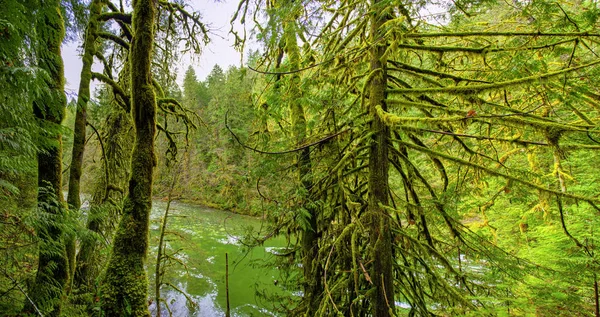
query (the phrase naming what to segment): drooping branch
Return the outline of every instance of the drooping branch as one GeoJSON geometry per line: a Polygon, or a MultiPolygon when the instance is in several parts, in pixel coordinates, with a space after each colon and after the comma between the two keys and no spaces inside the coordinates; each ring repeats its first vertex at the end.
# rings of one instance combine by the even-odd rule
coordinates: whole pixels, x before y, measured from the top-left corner
{"type": "Polygon", "coordinates": [[[241,146],[245,148],[253,151],[257,153],[274,155],[278,155],[291,153],[298,152],[303,150],[326,142],[342,134],[351,130],[352,129],[346,129],[325,137],[314,142],[308,144],[302,145],[296,148],[284,151],[272,152],[260,150],[249,146],[242,142],[237,135],[233,132],[229,126],[227,118],[228,113],[227,111],[225,118],[225,125],[227,129],[241,146]]]}
{"type": "Polygon", "coordinates": [[[92,78],[100,81],[104,83],[109,85],[113,90],[114,93],[120,96],[123,100],[126,106],[125,111],[129,113],[130,105],[130,99],[129,97],[118,83],[113,80],[105,75],[100,73],[94,72],[92,74],[92,78]]]}
{"type": "Polygon", "coordinates": [[[209,42],[209,30],[205,23],[200,20],[200,15],[196,12],[189,13],[184,6],[178,3],[164,0],[159,0],[158,5],[172,13],[179,13],[172,16],[175,19],[180,23],[180,27],[185,31],[185,37],[189,40],[185,44],[190,46],[196,54],[201,51],[201,43],[205,44],[209,42]],[[200,38],[201,42],[197,40],[200,38]]]}
{"type": "Polygon", "coordinates": [[[584,32],[540,32],[542,31],[534,32],[478,32],[442,32],[420,33],[409,33],[403,34],[403,37],[408,38],[435,38],[433,37],[441,38],[464,37],[472,37],[476,36],[487,37],[600,37],[600,33],[584,32]]]}
{"type": "Polygon", "coordinates": [[[401,43],[396,45],[398,48],[402,48],[414,50],[419,50],[431,52],[455,52],[476,53],[481,54],[503,52],[520,51],[537,50],[559,46],[563,44],[570,43],[577,40],[577,38],[572,38],[536,46],[499,47],[491,47],[490,45],[482,47],[447,46],[414,45],[401,43]]]}
{"type": "Polygon", "coordinates": [[[99,32],[98,31],[97,36],[104,39],[112,41],[124,48],[124,49],[129,50],[130,46],[128,42],[122,38],[111,33],[107,32],[99,32]]]}
{"type": "Polygon", "coordinates": [[[495,169],[484,166],[468,161],[443,153],[400,140],[392,140],[395,142],[403,145],[414,150],[434,156],[482,171],[487,173],[490,175],[499,177],[519,183],[540,191],[564,197],[586,202],[595,205],[600,202],[600,199],[594,198],[553,190],[545,187],[509,174],[503,173],[495,169]]]}
{"type": "Polygon", "coordinates": [[[121,22],[125,24],[130,25],[132,21],[132,17],[131,14],[128,14],[120,12],[106,12],[101,14],[98,18],[99,21],[101,21],[105,22],[110,20],[114,20],[118,22],[121,22]]]}
{"type": "Polygon", "coordinates": [[[398,69],[389,69],[391,70],[396,70],[400,71],[404,70],[408,70],[423,74],[431,75],[440,78],[446,78],[454,80],[456,83],[465,81],[466,82],[477,82],[481,83],[490,84],[490,82],[488,81],[474,79],[466,78],[446,73],[439,72],[431,70],[413,66],[408,64],[397,61],[392,60],[387,61],[398,69]]]}
{"type": "Polygon", "coordinates": [[[578,66],[547,73],[506,81],[489,84],[454,86],[438,88],[414,88],[406,89],[402,88],[392,89],[388,89],[387,92],[391,94],[405,94],[428,93],[466,94],[475,94],[494,89],[500,89],[523,84],[533,83],[539,81],[544,81],[553,77],[554,77],[600,64],[600,60],[596,60],[589,63],[578,66]]]}

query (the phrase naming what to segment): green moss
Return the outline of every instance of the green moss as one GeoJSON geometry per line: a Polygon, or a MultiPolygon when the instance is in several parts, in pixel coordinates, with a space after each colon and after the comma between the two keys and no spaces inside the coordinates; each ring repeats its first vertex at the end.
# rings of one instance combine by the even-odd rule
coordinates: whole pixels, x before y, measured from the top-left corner
{"type": "MultiPolygon", "coordinates": [[[[318,262],[318,253],[317,240],[318,230],[317,226],[318,212],[316,208],[305,205],[308,215],[302,220],[305,224],[301,234],[303,273],[304,281],[303,285],[304,294],[301,312],[308,316],[313,316],[318,309],[321,295],[323,291],[321,283],[321,267],[318,262]]],[[[288,103],[290,108],[292,123],[293,137],[296,144],[304,144],[306,137],[306,121],[304,109],[301,103],[302,93],[300,89],[301,82],[299,72],[294,72],[291,76],[288,89],[289,95],[288,103]]],[[[291,71],[300,69],[300,52],[297,41],[298,30],[296,24],[296,20],[300,7],[292,4],[290,20],[284,21],[284,29],[285,51],[288,56],[291,71]]],[[[310,149],[306,148],[298,153],[297,160],[297,179],[302,185],[308,196],[313,186],[310,149]]]]}
{"type": "Polygon", "coordinates": [[[125,203],[123,218],[119,224],[110,260],[105,272],[100,292],[102,309],[107,316],[149,316],[147,305],[147,298],[148,282],[144,266],[146,261],[148,221],[137,217],[146,206],[138,206],[128,198],[125,203]],[[146,236],[140,236],[137,232],[146,232],[146,236]]]}
{"type": "Polygon", "coordinates": [[[149,316],[147,301],[148,282],[144,268],[148,246],[148,231],[153,178],[153,169],[156,163],[154,151],[154,139],[156,127],[156,99],[150,72],[154,32],[154,18],[156,14],[156,2],[149,0],[138,0],[133,3],[134,10],[133,19],[134,36],[130,54],[131,71],[132,111],[136,137],[132,157],[131,176],[129,182],[129,194],[125,201],[123,215],[114,239],[112,251],[101,286],[101,309],[109,316],[149,316]]]}
{"type": "MultiPolygon", "coordinates": [[[[370,296],[371,300],[371,312],[374,317],[389,316],[394,315],[394,289],[392,271],[392,250],[389,217],[380,205],[387,206],[389,202],[388,194],[389,190],[389,176],[388,147],[390,135],[389,129],[377,113],[380,106],[383,111],[387,110],[385,105],[387,79],[385,67],[386,63],[384,58],[386,45],[376,45],[371,49],[370,64],[370,69],[373,76],[369,82],[369,111],[374,120],[370,123],[370,131],[373,135],[373,141],[370,146],[369,159],[368,192],[368,206],[367,213],[363,216],[366,220],[368,233],[370,238],[369,247],[369,255],[373,262],[369,268],[374,290],[370,296]]],[[[371,31],[371,40],[374,44],[380,35],[381,27],[386,20],[387,16],[375,9],[384,2],[375,0],[372,2],[371,31]]]]}

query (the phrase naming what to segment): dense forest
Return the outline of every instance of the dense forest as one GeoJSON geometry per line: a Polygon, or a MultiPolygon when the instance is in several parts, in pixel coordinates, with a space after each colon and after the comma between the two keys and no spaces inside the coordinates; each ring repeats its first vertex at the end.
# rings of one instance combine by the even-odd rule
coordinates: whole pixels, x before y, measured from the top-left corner
{"type": "Polygon", "coordinates": [[[217,275],[210,283],[226,285],[226,305],[216,303],[215,316],[600,316],[599,272],[595,229],[600,213],[600,125],[600,55],[600,9],[596,1],[398,0],[241,0],[227,22],[243,65],[224,69],[215,64],[207,78],[199,78],[192,66],[180,68],[181,56],[199,56],[216,35],[202,17],[212,13],[195,11],[185,0],[0,0],[0,316],[181,316],[193,314],[197,304],[191,285],[172,282],[217,275]],[[207,210],[227,212],[214,229],[229,234],[228,219],[243,214],[242,222],[255,223],[229,242],[244,255],[234,259],[206,245],[178,247],[209,224],[207,210]],[[252,265],[263,275],[275,274],[270,287],[255,290],[258,313],[244,313],[235,306],[236,289],[228,274],[252,265]],[[65,42],[79,45],[82,64],[77,94],[66,96],[62,46],[65,42]],[[186,313],[177,313],[169,292],[182,294],[186,313]],[[208,269],[196,273],[195,262],[213,262],[225,272],[208,269]],[[182,206],[202,206],[202,212],[178,213],[182,206]],[[246,261],[253,250],[275,250],[246,261]]]}

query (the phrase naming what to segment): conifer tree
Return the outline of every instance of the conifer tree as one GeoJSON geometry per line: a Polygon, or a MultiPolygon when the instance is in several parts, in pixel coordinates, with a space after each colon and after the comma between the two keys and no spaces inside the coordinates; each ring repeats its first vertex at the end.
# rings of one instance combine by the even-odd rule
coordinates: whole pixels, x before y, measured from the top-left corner
{"type": "MultiPolygon", "coordinates": [[[[318,83],[328,83],[340,90],[343,117],[335,128],[350,131],[336,136],[341,149],[335,163],[323,167],[323,177],[315,180],[314,199],[324,204],[323,228],[318,242],[320,258],[325,263],[323,276],[324,290],[318,313],[387,316],[399,311],[425,315],[433,313],[460,314],[496,311],[495,300],[508,297],[507,303],[516,303],[521,276],[533,273],[534,265],[508,254],[467,225],[473,216],[463,200],[491,182],[504,184],[499,191],[480,198],[488,201],[479,205],[485,219],[481,225],[491,229],[487,213],[502,192],[521,199],[514,191],[537,192],[541,201],[538,210],[547,210],[553,203],[565,235],[581,252],[593,258],[590,242],[573,235],[566,220],[564,200],[588,204],[588,210],[596,210],[597,198],[572,192],[565,186],[570,180],[564,166],[566,143],[573,148],[595,148],[596,105],[584,83],[597,74],[596,36],[593,31],[597,18],[595,5],[578,12],[569,7],[549,2],[506,4],[494,1],[449,4],[452,15],[446,24],[428,24],[419,14],[430,2],[404,3],[385,1],[336,3],[319,1],[305,2],[305,25],[315,35],[302,41],[314,47],[314,64],[284,72],[257,71],[270,75],[285,76],[298,73],[321,77],[318,83]],[[545,173],[528,167],[522,161],[533,160],[538,150],[546,158],[545,173]],[[505,293],[494,287],[498,280],[513,286],[505,293]],[[573,105],[581,102],[593,106],[586,112],[573,105]],[[485,268],[486,275],[471,269],[478,264],[485,268]],[[407,303],[409,308],[395,307],[397,301],[407,303]],[[487,21],[478,21],[478,14],[487,14],[487,21]],[[503,20],[517,21],[515,29],[503,20]]],[[[250,3],[241,1],[239,13],[264,10],[277,15],[270,2],[258,2],[256,8],[248,9],[250,3]]],[[[274,38],[275,22],[258,28],[267,40],[274,38]]],[[[333,113],[336,108],[310,113],[319,122],[328,122],[323,113],[333,113]]],[[[266,45],[274,57],[278,49],[271,39],[266,45]]]]}

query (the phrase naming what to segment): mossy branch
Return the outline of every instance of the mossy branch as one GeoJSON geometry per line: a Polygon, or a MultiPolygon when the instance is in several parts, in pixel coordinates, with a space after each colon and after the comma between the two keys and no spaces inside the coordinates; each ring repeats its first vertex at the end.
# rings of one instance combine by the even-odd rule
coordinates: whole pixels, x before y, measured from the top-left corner
{"type": "Polygon", "coordinates": [[[504,178],[527,186],[537,190],[555,195],[587,202],[593,204],[600,203],[600,199],[596,199],[575,194],[565,193],[547,188],[523,179],[507,174],[498,171],[498,170],[490,168],[471,162],[446,154],[410,143],[399,140],[392,140],[395,142],[417,151],[434,156],[482,171],[494,176],[504,178]]]}
{"type": "Polygon", "coordinates": [[[557,71],[512,80],[490,84],[486,84],[463,86],[454,86],[438,88],[413,88],[407,89],[403,88],[393,89],[388,89],[387,92],[391,94],[405,94],[428,93],[468,94],[474,94],[489,90],[506,88],[523,84],[532,83],[538,81],[543,81],[556,76],[587,68],[595,65],[600,64],[600,60],[596,60],[586,64],[557,71]]]}
{"type": "Polygon", "coordinates": [[[118,95],[122,98],[126,105],[125,111],[129,113],[130,107],[130,99],[129,97],[118,83],[113,80],[107,76],[103,74],[95,72],[92,72],[92,78],[100,81],[104,83],[109,85],[113,90],[114,93],[118,95]]]}
{"type": "Polygon", "coordinates": [[[191,46],[195,53],[199,53],[201,50],[201,43],[197,40],[199,34],[204,44],[209,43],[209,31],[207,27],[200,19],[200,14],[193,12],[191,13],[186,10],[184,6],[176,2],[171,2],[163,0],[159,0],[157,4],[172,13],[179,13],[179,15],[172,15],[181,23],[179,28],[184,29],[188,39],[187,45],[191,46]]]}
{"type": "Polygon", "coordinates": [[[128,14],[120,12],[105,12],[98,16],[98,20],[101,21],[105,22],[109,20],[115,20],[115,21],[124,23],[130,25],[132,21],[132,17],[131,14],[128,14]]]}
{"type": "MultiPolygon", "coordinates": [[[[398,61],[388,60],[388,64],[389,63],[398,68],[397,71],[408,70],[413,71],[417,73],[425,74],[434,76],[440,78],[445,78],[454,80],[456,83],[464,81],[467,82],[474,82],[485,83],[489,84],[491,82],[487,81],[474,79],[466,78],[446,73],[439,72],[417,67],[404,63],[398,61]]],[[[393,70],[395,69],[390,69],[393,70]]]]}
{"type": "Polygon", "coordinates": [[[397,48],[403,48],[407,49],[434,52],[460,52],[484,54],[489,53],[506,52],[517,51],[538,50],[548,48],[553,48],[560,45],[572,42],[577,40],[577,37],[564,40],[558,41],[542,45],[534,46],[499,47],[490,47],[489,45],[482,47],[447,46],[435,46],[421,45],[401,44],[397,44],[397,48]]]}
{"type": "Polygon", "coordinates": [[[403,38],[435,38],[470,37],[476,36],[487,37],[600,37],[600,33],[584,32],[543,32],[540,31],[536,32],[442,32],[420,33],[409,33],[403,34],[403,38]]]}
{"type": "MultiPolygon", "coordinates": [[[[390,127],[397,127],[406,122],[436,123],[451,122],[469,120],[488,123],[497,123],[487,120],[494,118],[503,118],[504,124],[508,123],[512,123],[520,127],[525,126],[529,126],[540,130],[544,130],[550,128],[558,129],[564,132],[584,132],[588,133],[590,128],[594,126],[586,126],[565,124],[557,122],[521,117],[522,113],[518,113],[491,115],[469,115],[469,113],[463,111],[464,115],[462,116],[458,115],[445,117],[404,117],[384,111],[380,106],[376,106],[377,115],[390,127]]],[[[453,112],[446,109],[442,109],[449,112],[453,112]]],[[[404,128],[409,128],[411,127],[404,126],[404,128]]],[[[459,113],[461,111],[455,111],[459,113]]]]}
{"type": "Polygon", "coordinates": [[[97,36],[104,39],[112,41],[127,50],[129,50],[130,46],[128,42],[122,38],[111,33],[107,32],[99,32],[98,31],[97,36]]]}
{"type": "MultiPolygon", "coordinates": [[[[407,130],[412,130],[447,135],[460,137],[471,138],[479,140],[486,140],[502,142],[519,144],[524,145],[530,145],[549,146],[549,144],[542,142],[537,141],[521,140],[520,137],[514,138],[509,138],[489,137],[481,135],[474,135],[458,133],[455,133],[447,131],[443,131],[427,129],[415,127],[407,127],[407,130]]],[[[595,147],[600,148],[600,145],[595,147]]]]}

